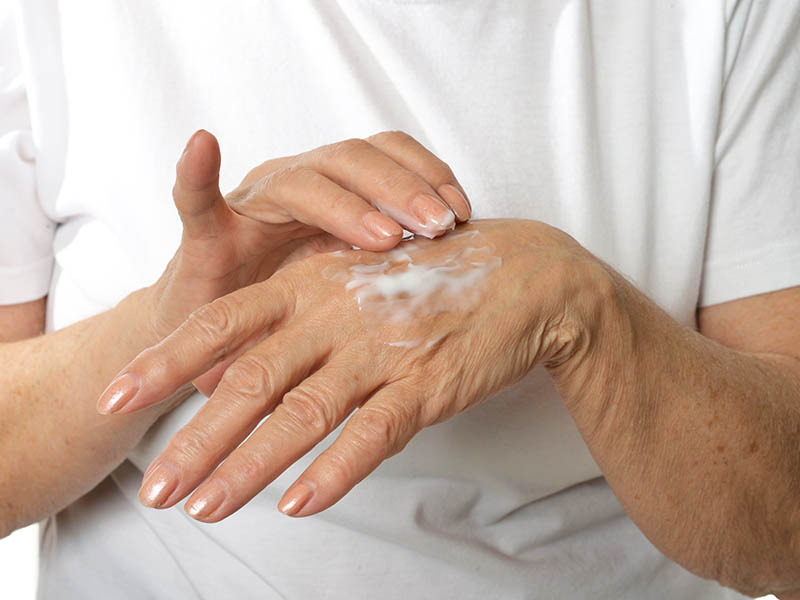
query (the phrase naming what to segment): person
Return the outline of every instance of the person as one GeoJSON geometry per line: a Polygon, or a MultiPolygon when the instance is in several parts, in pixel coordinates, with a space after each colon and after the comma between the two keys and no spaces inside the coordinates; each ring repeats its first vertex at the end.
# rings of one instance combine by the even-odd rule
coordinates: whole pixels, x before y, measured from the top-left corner
{"type": "Polygon", "coordinates": [[[767,591],[790,599],[800,592],[797,493],[800,374],[800,236],[800,89],[800,3],[721,0],[710,2],[407,2],[97,3],[91,7],[31,0],[2,4],[0,293],[2,328],[1,534],[42,519],[39,593],[42,598],[127,597],[190,598],[730,598],[767,591]],[[355,275],[411,273],[412,265],[438,286],[431,295],[411,284],[399,304],[424,301],[397,319],[352,285],[355,275]],[[470,286],[447,288],[461,274],[470,286]],[[174,172],[170,166],[194,129],[174,172]],[[404,243],[402,228],[418,235],[404,243]]]}

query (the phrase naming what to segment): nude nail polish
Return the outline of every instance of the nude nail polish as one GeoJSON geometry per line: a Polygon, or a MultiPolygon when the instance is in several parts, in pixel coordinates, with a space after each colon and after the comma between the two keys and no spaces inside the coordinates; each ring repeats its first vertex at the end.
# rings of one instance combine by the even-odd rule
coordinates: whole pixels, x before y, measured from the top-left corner
{"type": "Polygon", "coordinates": [[[149,465],[143,474],[143,482],[148,479],[150,475],[155,469],[159,467],[161,463],[156,459],[149,465]]]}
{"type": "Polygon", "coordinates": [[[411,209],[422,227],[422,234],[432,238],[432,233],[439,233],[451,228],[455,222],[455,215],[442,201],[428,194],[423,194],[414,198],[411,203],[411,209]]]}
{"type": "Polygon", "coordinates": [[[289,488],[279,504],[278,509],[288,516],[297,516],[300,511],[306,506],[313,495],[313,490],[307,483],[296,483],[289,488]]]}
{"type": "Polygon", "coordinates": [[[216,479],[212,479],[204,484],[187,503],[184,510],[192,517],[201,519],[207,517],[217,510],[227,497],[226,491],[221,483],[216,479]]]}
{"type": "Polygon", "coordinates": [[[371,211],[364,214],[361,221],[375,239],[382,240],[395,236],[402,235],[402,228],[391,219],[376,211],[371,211]]]}
{"type": "Polygon", "coordinates": [[[469,202],[463,193],[456,187],[450,184],[444,184],[437,189],[437,193],[447,202],[455,213],[459,221],[463,222],[468,220],[471,210],[469,202]]]}
{"type": "Polygon", "coordinates": [[[129,373],[125,373],[117,378],[105,389],[97,403],[97,411],[103,414],[110,414],[118,411],[126,405],[135,397],[139,390],[140,386],[139,378],[135,374],[129,373]]]}
{"type": "Polygon", "coordinates": [[[153,508],[158,508],[165,502],[178,486],[178,477],[174,470],[165,465],[160,465],[152,471],[143,482],[139,495],[140,502],[144,505],[153,508]]]}

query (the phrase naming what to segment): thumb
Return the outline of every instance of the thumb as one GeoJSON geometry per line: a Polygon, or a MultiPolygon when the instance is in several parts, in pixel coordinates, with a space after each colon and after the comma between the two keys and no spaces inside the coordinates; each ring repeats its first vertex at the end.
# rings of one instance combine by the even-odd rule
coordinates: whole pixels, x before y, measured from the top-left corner
{"type": "Polygon", "coordinates": [[[191,238],[214,237],[229,210],[219,189],[219,175],[221,160],[219,145],[215,137],[205,130],[197,130],[189,140],[176,168],[176,180],[173,190],[173,199],[184,227],[184,235],[191,238]]]}

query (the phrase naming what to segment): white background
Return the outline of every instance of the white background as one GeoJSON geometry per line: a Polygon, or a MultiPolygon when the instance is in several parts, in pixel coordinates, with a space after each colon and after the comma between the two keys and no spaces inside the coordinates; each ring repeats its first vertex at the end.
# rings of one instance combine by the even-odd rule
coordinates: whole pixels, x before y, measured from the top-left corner
{"type": "MultiPolygon", "coordinates": [[[[38,525],[34,525],[18,531],[7,538],[0,540],[0,598],[10,600],[35,600],[37,559],[38,533],[38,525]]],[[[759,600],[777,600],[772,596],[768,596],[759,600]]]]}
{"type": "Polygon", "coordinates": [[[4,600],[31,600],[35,599],[38,544],[38,525],[34,525],[15,532],[5,539],[0,540],[0,597],[4,600]]]}

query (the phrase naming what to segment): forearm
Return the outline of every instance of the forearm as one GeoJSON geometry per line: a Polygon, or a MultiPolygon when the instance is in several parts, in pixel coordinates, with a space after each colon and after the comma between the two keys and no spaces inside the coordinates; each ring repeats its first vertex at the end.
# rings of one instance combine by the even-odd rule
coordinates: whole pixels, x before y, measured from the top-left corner
{"type": "Polygon", "coordinates": [[[674,321],[620,276],[608,274],[610,285],[597,284],[583,305],[583,323],[569,359],[551,369],[567,405],[593,455],[629,515],[660,550],[694,572],[750,593],[777,592],[799,588],[800,532],[800,454],[797,441],[800,428],[800,370],[797,360],[788,356],[743,353],[721,345],[674,321]]]}
{"type": "Polygon", "coordinates": [[[96,400],[116,372],[140,351],[158,340],[148,321],[152,290],[142,290],[131,295],[114,308],[59,331],[23,341],[0,345],[0,455],[5,457],[0,468],[0,535],[6,535],[17,528],[38,520],[62,508],[88,491],[119,464],[166,407],[159,407],[139,414],[111,418],[97,413],[96,400]]]}

